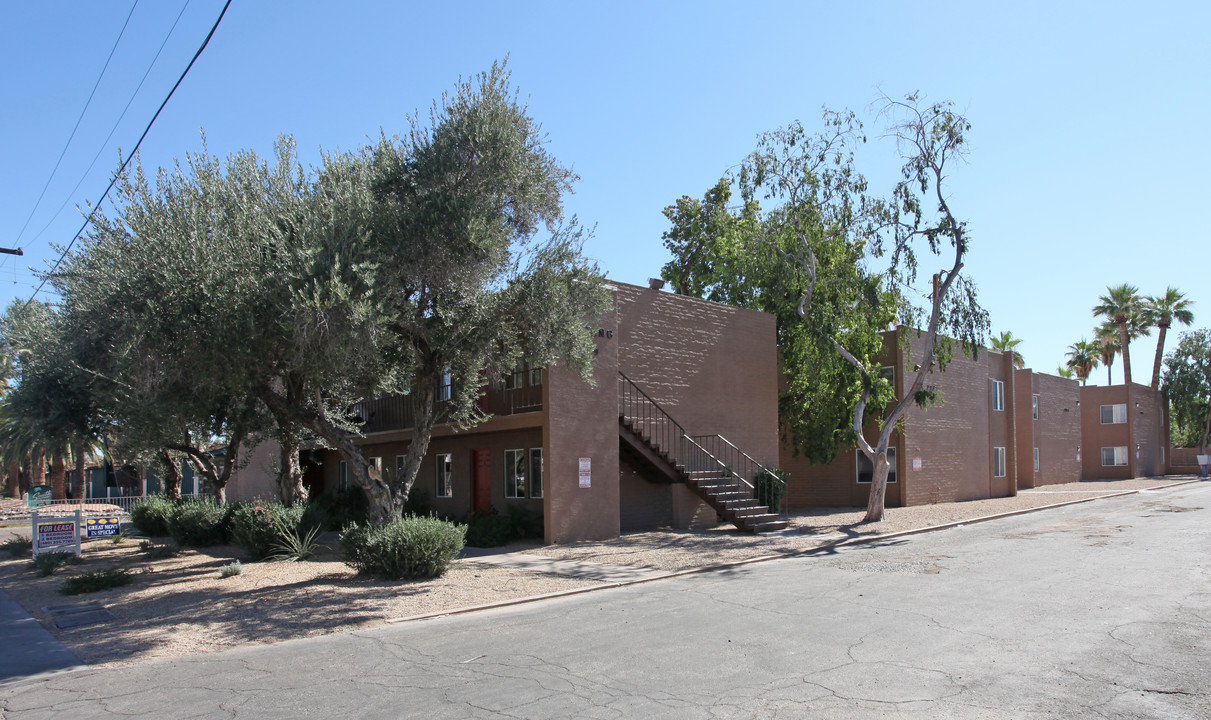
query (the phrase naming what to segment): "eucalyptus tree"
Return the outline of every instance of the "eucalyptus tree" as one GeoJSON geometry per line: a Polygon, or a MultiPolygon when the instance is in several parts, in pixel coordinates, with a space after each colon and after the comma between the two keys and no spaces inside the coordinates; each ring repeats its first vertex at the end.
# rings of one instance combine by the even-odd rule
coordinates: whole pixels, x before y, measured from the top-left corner
{"type": "Polygon", "coordinates": [[[1107,294],[1099,296],[1099,304],[1092,309],[1094,317],[1101,317],[1118,328],[1119,336],[1119,351],[1122,355],[1124,382],[1129,385],[1132,381],[1129,347],[1130,340],[1150,334],[1151,316],[1147,305],[1135,286],[1129,284],[1107,287],[1107,294]]]}
{"type": "Polygon", "coordinates": [[[1192,310],[1193,301],[1186,298],[1185,294],[1170,285],[1163,295],[1146,297],[1144,302],[1149,314],[1159,330],[1151,386],[1154,390],[1159,388],[1163,352],[1167,331],[1175,321],[1187,326],[1193,324],[1194,316],[1192,310]]]}
{"type": "MultiPolygon", "coordinates": [[[[944,187],[952,164],[965,154],[964,136],[971,126],[946,103],[924,105],[911,95],[902,102],[883,97],[883,110],[904,158],[903,178],[886,202],[868,198],[866,181],[853,165],[853,145],[861,140],[861,123],[853,113],[825,112],[825,131],[813,135],[798,122],[760,136],[757,150],[745,161],[736,180],[745,205],[724,228],[752,233],[748,245],[712,240],[716,257],[728,255],[711,269],[726,283],[749,284],[750,304],[779,316],[779,344],[789,389],[782,397],[782,419],[797,447],[807,441],[812,460],[828,461],[841,441],[855,444],[871,461],[875,469],[865,521],[883,519],[891,433],[912,404],[927,405],[937,399],[924,383],[926,374],[945,368],[953,349],[938,336],[945,331],[974,353],[988,330],[988,315],[978,304],[974,285],[961,273],[969,241],[964,224],[951,213],[944,187]],[[921,354],[917,371],[900,396],[879,372],[887,353],[881,332],[896,322],[924,330],[899,334],[906,346],[891,351],[921,354]],[[940,254],[953,251],[953,261],[934,275],[928,310],[905,301],[923,254],[940,254]],[[873,444],[864,437],[863,429],[872,419],[879,433],[873,444]],[[732,280],[725,278],[738,267],[745,271],[732,280]]],[[[675,257],[663,275],[677,283],[681,267],[694,267],[669,240],[691,236],[677,217],[694,217],[683,198],[671,217],[679,234],[665,233],[675,257]]],[[[721,195],[712,190],[703,208],[721,195]]]]}
{"type": "MultiPolygon", "coordinates": [[[[861,386],[863,375],[837,354],[824,332],[814,332],[812,327],[845,329],[847,343],[864,357],[873,358],[883,349],[879,332],[895,321],[893,298],[882,291],[878,277],[864,271],[862,246],[835,233],[826,240],[820,227],[797,228],[787,221],[794,218],[783,206],[764,213],[755,195],[768,185],[766,175],[756,176],[752,171],[789,176],[806,171],[790,157],[775,158],[772,145],[763,145],[768,155],[760,162],[747,162],[737,176],[723,178],[699,200],[685,195],[663,211],[673,226],[664,233],[664,243],[673,257],[660,272],[677,293],[762,310],[775,316],[779,358],[785,383],[779,394],[779,424],[793,450],[818,463],[832,462],[840,445],[853,445],[852,414],[854,388],[861,386]],[[799,232],[815,232],[816,273],[821,278],[810,309],[811,324],[799,314],[799,299],[807,278],[800,266],[785,260],[800,244],[799,232]],[[733,203],[734,186],[742,195],[733,203]]],[[[792,148],[808,134],[799,124],[779,131],[783,150],[792,148]]],[[[868,379],[890,399],[890,386],[875,372],[868,379]]],[[[800,201],[798,187],[790,187],[786,207],[800,201]]],[[[854,177],[854,194],[860,192],[861,178],[854,177]]]]}
{"type": "Polygon", "coordinates": [[[1102,346],[1098,340],[1088,341],[1083,338],[1070,346],[1067,355],[1067,368],[1073,371],[1082,384],[1086,384],[1090,373],[1097,368],[1101,358],[1102,346]]]}
{"type": "Polygon", "coordinates": [[[999,352],[1006,353],[1012,353],[1012,361],[1015,368],[1023,368],[1025,366],[1023,355],[1015,348],[1023,341],[1019,338],[1014,338],[1011,331],[1005,331],[991,338],[991,348],[999,352]]]}

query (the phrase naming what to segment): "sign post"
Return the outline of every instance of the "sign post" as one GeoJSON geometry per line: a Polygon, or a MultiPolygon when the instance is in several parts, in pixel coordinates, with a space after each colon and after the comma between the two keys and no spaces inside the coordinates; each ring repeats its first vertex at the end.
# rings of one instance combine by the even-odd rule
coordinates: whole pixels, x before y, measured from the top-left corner
{"type": "Polygon", "coordinates": [[[31,513],[32,551],[34,558],[41,552],[54,548],[71,547],[78,558],[81,554],[80,530],[82,515],[82,511],[78,508],[72,517],[39,518],[37,511],[31,513]]]}

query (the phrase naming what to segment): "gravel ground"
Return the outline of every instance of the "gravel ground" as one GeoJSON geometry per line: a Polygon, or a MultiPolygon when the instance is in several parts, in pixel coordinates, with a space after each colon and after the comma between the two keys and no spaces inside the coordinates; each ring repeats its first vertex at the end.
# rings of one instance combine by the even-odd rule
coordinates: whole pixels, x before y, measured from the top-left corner
{"type": "MultiPolygon", "coordinates": [[[[220,569],[242,555],[238,548],[222,547],[186,552],[178,559],[148,560],[133,540],[117,544],[100,539],[86,544],[83,562],[43,579],[28,570],[28,559],[0,559],[0,586],[88,665],[121,665],[374,626],[396,618],[446,612],[456,609],[599,585],[596,581],[477,564],[471,559],[457,560],[443,578],[420,582],[386,582],[358,577],[329,546],[312,561],[244,563],[241,575],[221,579],[220,569]],[[68,598],[56,592],[64,577],[114,566],[138,573],[132,586],[68,598]],[[102,624],[64,630],[54,629],[47,607],[76,602],[100,602],[116,617],[102,624]]],[[[552,546],[516,543],[505,550],[562,558],[676,571],[801,551],[848,538],[876,536],[1125,491],[1172,485],[1182,477],[1063,485],[1023,492],[1012,498],[889,509],[883,522],[868,526],[858,524],[864,512],[830,508],[795,512],[788,532],[770,536],[751,536],[723,526],[704,530],[632,533],[611,541],[552,546]]],[[[0,528],[0,542],[9,535],[0,528]]]]}

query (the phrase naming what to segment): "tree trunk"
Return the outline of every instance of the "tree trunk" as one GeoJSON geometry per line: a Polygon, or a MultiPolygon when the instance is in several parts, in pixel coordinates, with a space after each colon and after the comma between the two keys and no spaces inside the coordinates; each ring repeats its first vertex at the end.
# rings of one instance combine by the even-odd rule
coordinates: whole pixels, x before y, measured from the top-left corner
{"type": "Polygon", "coordinates": [[[172,500],[179,500],[182,481],[182,473],[178,462],[166,449],[161,451],[160,456],[161,463],[165,470],[165,477],[163,483],[163,490],[166,497],[172,500]]]}
{"type": "Polygon", "coordinates": [[[303,475],[299,459],[300,443],[291,435],[285,435],[279,439],[280,447],[279,493],[281,501],[284,505],[292,506],[296,503],[305,503],[307,499],[307,491],[303,484],[303,475]]]}
{"type": "Polygon", "coordinates": [[[884,517],[887,480],[890,469],[890,464],[887,459],[887,448],[877,448],[871,491],[869,496],[867,510],[863,522],[880,522],[884,517]]]}
{"type": "Polygon", "coordinates": [[[1107,384],[1108,386],[1112,385],[1112,381],[1111,372],[1112,364],[1107,362],[1106,366],[1107,372],[1107,384]]]}
{"type": "Polygon", "coordinates": [[[8,485],[11,497],[19,499],[21,496],[21,470],[20,463],[15,460],[10,460],[7,466],[8,485]]]}
{"type": "Polygon", "coordinates": [[[40,486],[46,484],[46,464],[45,455],[41,449],[35,451],[32,460],[31,467],[30,486],[40,486]]]}
{"type": "Polygon", "coordinates": [[[1120,352],[1123,362],[1124,384],[1128,385],[1132,382],[1131,367],[1129,353],[1129,335],[1126,321],[1119,324],[1120,330],[1120,341],[1122,346],[1120,352]]]}
{"type": "MultiPolygon", "coordinates": [[[[299,402],[292,402],[273,388],[264,388],[258,396],[275,416],[285,417],[308,427],[337,450],[348,465],[351,483],[362,489],[367,498],[369,519],[373,525],[389,524],[395,517],[391,488],[378,469],[372,466],[348,433],[339,428],[318,411],[299,402]]],[[[417,436],[421,435],[420,418],[417,418],[417,436]]]]}
{"type": "Polygon", "coordinates": [[[65,472],[66,468],[64,458],[61,451],[53,451],[52,456],[50,478],[50,483],[52,490],[52,498],[58,500],[66,500],[66,484],[65,472]]]}
{"type": "Polygon", "coordinates": [[[74,457],[75,463],[75,471],[78,484],[76,490],[76,498],[80,500],[84,500],[87,494],[87,480],[85,476],[86,469],[85,466],[85,454],[82,452],[77,452],[74,457]]]}
{"type": "Polygon", "coordinates": [[[1154,391],[1159,389],[1160,372],[1163,356],[1163,349],[1169,324],[1158,324],[1159,331],[1157,347],[1154,359],[1154,368],[1152,378],[1151,386],[1154,391]]]}

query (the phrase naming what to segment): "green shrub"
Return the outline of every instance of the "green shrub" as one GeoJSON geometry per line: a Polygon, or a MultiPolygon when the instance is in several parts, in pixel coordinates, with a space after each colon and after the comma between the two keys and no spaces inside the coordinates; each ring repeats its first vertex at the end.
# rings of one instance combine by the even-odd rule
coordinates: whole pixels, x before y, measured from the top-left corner
{"type": "Polygon", "coordinates": [[[251,502],[234,505],[231,511],[231,542],[244,549],[253,560],[260,560],[273,554],[288,532],[297,534],[306,507],[301,503],[289,508],[277,502],[251,502]]]}
{"type": "Polygon", "coordinates": [[[187,501],[174,505],[168,517],[168,534],[180,545],[190,547],[206,547],[214,545],[228,544],[230,537],[230,510],[211,499],[195,501],[187,501]]]}
{"type": "Polygon", "coordinates": [[[465,539],[466,546],[486,548],[507,545],[514,536],[512,524],[509,519],[500,516],[495,507],[491,507],[489,511],[473,514],[468,521],[465,539]]]}
{"type": "Polygon", "coordinates": [[[24,557],[30,554],[32,547],[32,540],[14,534],[11,538],[0,544],[0,550],[8,552],[11,557],[15,558],[24,557]]]}
{"type": "Polygon", "coordinates": [[[323,531],[338,531],[347,525],[363,523],[368,520],[368,504],[362,489],[352,487],[334,494],[321,494],[312,497],[304,511],[300,526],[305,530],[320,526],[323,531]]]}
{"type": "Polygon", "coordinates": [[[538,510],[532,510],[522,505],[510,505],[509,509],[508,518],[511,539],[523,539],[542,538],[544,529],[544,523],[542,511],[538,510]]]}
{"type": "Polygon", "coordinates": [[[786,473],[780,469],[776,468],[768,471],[764,470],[758,473],[755,479],[756,497],[760,503],[767,506],[774,513],[778,513],[786,490],[786,473]]]}
{"type": "Polygon", "coordinates": [[[373,574],[389,579],[420,579],[437,577],[444,574],[463,546],[466,527],[433,517],[406,516],[387,525],[377,526],[358,524],[347,526],[340,536],[340,545],[346,564],[363,574],[373,574]]]}
{"type": "Polygon", "coordinates": [[[132,523],[142,534],[152,537],[164,537],[169,535],[168,522],[170,513],[181,502],[171,500],[161,495],[149,496],[146,500],[134,505],[131,510],[131,517],[132,523]]]}
{"type": "Polygon", "coordinates": [[[55,571],[64,566],[77,564],[82,560],[71,551],[55,551],[53,552],[41,552],[30,562],[30,567],[44,577],[52,575],[55,571]]]}
{"type": "Polygon", "coordinates": [[[66,579],[59,588],[60,593],[66,595],[74,595],[99,591],[131,584],[134,579],[133,574],[126,570],[116,567],[112,567],[106,570],[99,570],[66,579]]]}
{"type": "Polygon", "coordinates": [[[157,544],[149,540],[143,540],[139,546],[141,551],[150,559],[163,559],[179,557],[182,553],[181,548],[174,543],[157,544]]]}
{"type": "Polygon", "coordinates": [[[220,573],[222,579],[242,574],[242,563],[237,559],[226,565],[222,566],[220,573]]]}

